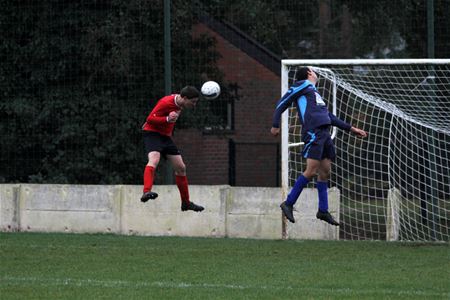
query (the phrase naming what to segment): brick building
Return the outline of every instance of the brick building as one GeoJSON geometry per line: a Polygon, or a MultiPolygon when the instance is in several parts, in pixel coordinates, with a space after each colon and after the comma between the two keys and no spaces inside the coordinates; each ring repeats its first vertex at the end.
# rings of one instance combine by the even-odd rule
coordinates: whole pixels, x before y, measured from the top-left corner
{"type": "Polygon", "coordinates": [[[194,129],[181,129],[173,138],[183,152],[183,156],[188,168],[189,180],[191,184],[227,184],[239,186],[280,186],[280,149],[279,138],[274,138],[270,133],[272,115],[275,104],[280,96],[280,78],[281,66],[280,59],[246,35],[233,26],[203,16],[193,30],[194,35],[206,34],[217,40],[216,49],[222,56],[219,61],[219,67],[224,74],[226,82],[237,82],[239,96],[229,109],[230,119],[232,123],[226,131],[213,133],[194,129]]]}

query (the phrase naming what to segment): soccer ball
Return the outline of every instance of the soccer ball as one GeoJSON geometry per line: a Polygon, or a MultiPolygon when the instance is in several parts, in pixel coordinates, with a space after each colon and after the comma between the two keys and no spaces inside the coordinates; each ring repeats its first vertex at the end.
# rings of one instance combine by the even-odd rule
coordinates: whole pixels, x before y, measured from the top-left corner
{"type": "Polygon", "coordinates": [[[219,85],[217,82],[213,81],[208,81],[204,83],[201,88],[201,92],[204,98],[210,100],[217,98],[220,94],[221,90],[219,85]]]}

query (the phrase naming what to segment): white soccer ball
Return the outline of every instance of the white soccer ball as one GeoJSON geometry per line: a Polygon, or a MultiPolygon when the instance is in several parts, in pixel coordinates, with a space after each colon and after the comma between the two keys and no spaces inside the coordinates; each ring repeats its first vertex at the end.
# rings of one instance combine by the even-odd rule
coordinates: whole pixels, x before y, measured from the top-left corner
{"type": "Polygon", "coordinates": [[[204,83],[201,88],[201,92],[204,98],[211,100],[217,98],[220,94],[221,90],[219,85],[217,82],[213,81],[208,81],[204,83]]]}

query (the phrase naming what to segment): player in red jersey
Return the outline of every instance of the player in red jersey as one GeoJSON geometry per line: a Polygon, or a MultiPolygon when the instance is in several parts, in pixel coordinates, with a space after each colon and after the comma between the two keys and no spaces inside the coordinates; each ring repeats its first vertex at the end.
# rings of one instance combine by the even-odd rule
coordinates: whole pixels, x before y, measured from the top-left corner
{"type": "Polygon", "coordinates": [[[148,154],[148,162],[144,171],[144,185],[143,194],[141,198],[141,202],[147,202],[148,200],[157,198],[158,194],[151,191],[153,183],[155,169],[160,161],[161,155],[171,162],[175,172],[176,184],[179,190],[181,198],[181,211],[193,210],[199,212],[205,209],[201,206],[197,205],[190,201],[189,196],[188,183],[186,175],[186,167],[179,151],[171,137],[175,124],[183,109],[189,109],[195,107],[199,99],[200,95],[199,91],[193,86],[186,86],[180,92],[180,94],[174,94],[166,96],[160,99],[148,116],[143,126],[142,125],[145,149],[148,154]]]}

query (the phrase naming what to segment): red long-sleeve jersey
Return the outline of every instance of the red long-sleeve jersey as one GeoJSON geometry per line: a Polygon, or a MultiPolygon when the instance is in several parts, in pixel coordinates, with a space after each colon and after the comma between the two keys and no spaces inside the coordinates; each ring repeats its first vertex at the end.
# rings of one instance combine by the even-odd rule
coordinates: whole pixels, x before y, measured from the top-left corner
{"type": "Polygon", "coordinates": [[[171,136],[176,122],[167,123],[167,118],[170,112],[175,111],[180,112],[180,107],[176,105],[175,100],[176,94],[172,94],[164,97],[159,100],[156,105],[147,117],[146,121],[143,126],[143,131],[154,131],[166,136],[171,136]]]}

